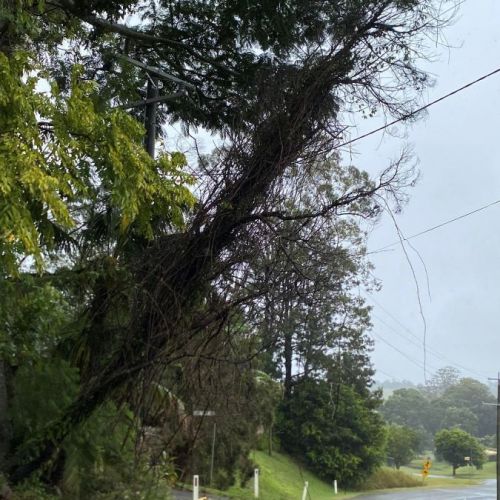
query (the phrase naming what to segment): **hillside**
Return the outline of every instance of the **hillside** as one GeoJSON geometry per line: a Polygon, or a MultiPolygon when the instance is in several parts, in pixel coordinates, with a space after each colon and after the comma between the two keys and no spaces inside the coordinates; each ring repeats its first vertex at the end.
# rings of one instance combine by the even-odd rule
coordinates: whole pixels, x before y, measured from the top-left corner
{"type": "MultiPolygon", "coordinates": [[[[318,478],[313,474],[302,468],[288,456],[276,452],[271,456],[264,452],[258,451],[253,451],[251,457],[259,467],[260,471],[260,498],[263,500],[289,500],[301,497],[305,481],[308,481],[310,497],[316,500],[330,500],[333,496],[333,486],[326,483],[318,478]]],[[[245,489],[235,488],[231,489],[229,493],[234,498],[238,498],[245,499],[253,497],[253,482],[251,481],[245,489]]],[[[334,498],[350,498],[356,494],[351,493],[346,494],[339,494],[334,498]]]]}

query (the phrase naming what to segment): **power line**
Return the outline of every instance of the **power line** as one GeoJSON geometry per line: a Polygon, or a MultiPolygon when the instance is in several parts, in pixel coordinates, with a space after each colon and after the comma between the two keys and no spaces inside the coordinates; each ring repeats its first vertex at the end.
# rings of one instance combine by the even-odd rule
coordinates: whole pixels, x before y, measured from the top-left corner
{"type": "MultiPolygon", "coordinates": [[[[466,371],[479,377],[484,378],[484,374],[482,374],[465,366],[455,362],[443,354],[438,351],[429,349],[426,346],[425,350],[429,353],[450,363],[456,367],[466,371]]],[[[409,335],[415,339],[420,342],[422,340],[415,334],[395,316],[383,306],[370,294],[370,300],[389,316],[406,331],[409,335]]],[[[383,323],[396,333],[400,333],[393,328],[380,318],[377,318],[383,323]]],[[[409,339],[415,346],[417,344],[409,339]]],[[[418,344],[419,348],[421,346],[418,344]]]]}
{"type": "Polygon", "coordinates": [[[418,367],[418,368],[423,370],[423,366],[420,362],[403,351],[388,341],[378,333],[373,331],[371,332],[374,337],[390,347],[401,355],[413,364],[418,367]]]}
{"type": "MultiPolygon", "coordinates": [[[[399,332],[389,324],[377,315],[373,316],[380,321],[388,328],[398,335],[417,347],[422,347],[422,342],[416,335],[412,335],[416,340],[410,338],[399,332]]],[[[438,359],[443,360],[457,367],[460,366],[436,351],[434,351],[425,346],[424,345],[424,349],[426,353],[438,359]]],[[[460,367],[460,368],[473,373],[473,372],[469,370],[464,367],[460,367]]]]}
{"type": "Polygon", "coordinates": [[[337,149],[344,147],[367,137],[384,130],[398,123],[406,120],[412,117],[434,105],[466,89],[496,74],[500,72],[500,68],[498,68],[450,92],[400,117],[380,127],[379,127],[345,142],[335,147],[337,149]]]}
{"type": "Polygon", "coordinates": [[[374,253],[379,252],[396,245],[401,244],[402,241],[407,241],[428,233],[443,227],[457,221],[465,218],[476,213],[480,212],[500,203],[500,199],[483,206],[443,222],[407,237],[403,237],[399,240],[370,252],[368,253],[374,253]]]}
{"type": "Polygon", "coordinates": [[[375,372],[378,373],[382,374],[388,377],[393,380],[397,380],[397,378],[393,375],[389,373],[384,371],[379,368],[374,367],[375,372]]]}
{"type": "MultiPolygon", "coordinates": [[[[500,199],[493,202],[443,222],[419,232],[408,237],[403,237],[399,240],[390,244],[368,253],[374,253],[379,252],[396,245],[430,232],[457,221],[484,210],[500,203],[500,199]]],[[[428,353],[436,357],[446,361],[452,365],[482,378],[485,377],[478,372],[470,369],[453,361],[443,354],[436,351],[429,350],[424,344],[424,353],[428,353]]],[[[405,330],[415,339],[420,342],[420,339],[409,329],[372,297],[371,300],[376,304],[390,316],[405,330]]],[[[384,321],[379,318],[383,323],[396,333],[399,333],[384,321]]],[[[421,347],[421,345],[407,338],[410,342],[419,347],[421,347]]],[[[396,348],[383,339],[380,339],[395,349],[396,348]]]]}
{"type": "MultiPolygon", "coordinates": [[[[421,347],[421,339],[391,313],[372,297],[369,297],[373,302],[405,330],[409,335],[415,339],[409,338],[399,332],[381,318],[373,315],[386,326],[397,334],[402,336],[411,343],[417,347],[421,347]]],[[[436,358],[444,361],[455,367],[481,378],[484,378],[484,374],[469,368],[456,362],[450,358],[436,350],[434,350],[424,347],[425,351],[436,358]]]]}
{"type": "MultiPolygon", "coordinates": [[[[418,368],[423,369],[423,367],[422,363],[417,360],[406,353],[388,341],[379,333],[375,332],[376,331],[371,331],[371,333],[374,337],[378,339],[390,347],[404,357],[409,361],[417,366],[418,368]]],[[[436,370],[436,367],[435,367],[431,365],[432,369],[436,370]]]]}
{"type": "MultiPolygon", "coordinates": [[[[415,341],[411,338],[407,337],[396,330],[389,324],[379,316],[374,314],[372,316],[379,320],[381,322],[388,328],[398,335],[417,347],[422,347],[422,340],[415,336],[415,341]]],[[[431,353],[428,348],[424,348],[427,353],[431,353]]]]}

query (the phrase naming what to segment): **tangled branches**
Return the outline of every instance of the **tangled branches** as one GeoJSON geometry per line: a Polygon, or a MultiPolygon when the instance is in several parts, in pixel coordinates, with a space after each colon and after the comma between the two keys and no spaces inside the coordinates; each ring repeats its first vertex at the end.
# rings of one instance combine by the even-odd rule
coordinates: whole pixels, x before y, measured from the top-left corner
{"type": "MultiPolygon", "coordinates": [[[[206,194],[183,232],[158,236],[152,243],[139,245],[139,250],[126,266],[133,279],[127,293],[105,293],[107,303],[99,305],[99,314],[89,314],[86,330],[90,338],[105,338],[106,347],[85,375],[80,394],[62,418],[49,429],[50,440],[41,441],[39,457],[13,471],[12,480],[20,480],[49,460],[71,427],[82,421],[108,397],[126,397],[126,389],[138,380],[150,381],[178,360],[203,354],[224,328],[233,311],[257,300],[268,292],[265,286],[247,290],[241,286],[236,293],[230,292],[225,278],[231,270],[243,283],[249,255],[262,249],[247,244],[257,232],[265,230],[274,235],[278,226],[293,220],[299,227],[319,218],[353,214],[374,217],[379,210],[373,201],[376,194],[386,192],[399,199],[399,189],[411,181],[403,167],[405,155],[397,161],[375,183],[358,172],[354,182],[341,184],[342,189],[325,190],[319,203],[297,203],[292,209],[286,202],[290,195],[300,193],[301,178],[308,177],[309,187],[314,181],[318,164],[329,158],[342,140],[343,128],[338,115],[356,101],[371,109],[376,104],[396,114],[411,105],[410,89],[420,91],[426,77],[412,64],[421,49],[422,37],[434,24],[428,10],[430,2],[384,0],[380,2],[363,1],[350,8],[343,2],[330,2],[339,12],[329,12],[335,22],[312,40],[303,35],[298,46],[290,43],[283,60],[255,66],[249,86],[240,87],[240,96],[227,91],[223,99],[209,95],[212,89],[206,85],[200,98],[207,109],[212,98],[225,108],[219,125],[229,144],[202,174],[206,194]],[[387,85],[383,83],[389,70],[394,76],[387,85]],[[116,323],[108,319],[114,314],[122,317],[116,323]],[[227,289],[221,294],[221,282],[227,289]]],[[[159,55],[165,55],[169,49],[155,33],[135,34],[108,23],[106,31],[153,43],[159,55]]],[[[203,119],[187,107],[176,112],[187,121],[203,119]]],[[[182,78],[197,80],[197,76],[173,63],[182,78]]],[[[94,18],[82,15],[84,20],[94,25],[99,24],[94,18]]],[[[71,11],[71,2],[56,2],[71,11]]]]}

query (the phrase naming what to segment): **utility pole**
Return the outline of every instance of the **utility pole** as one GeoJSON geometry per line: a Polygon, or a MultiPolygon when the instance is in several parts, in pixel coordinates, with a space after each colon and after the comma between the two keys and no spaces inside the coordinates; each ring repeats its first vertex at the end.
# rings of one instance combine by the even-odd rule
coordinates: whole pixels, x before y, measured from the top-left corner
{"type": "MultiPolygon", "coordinates": [[[[214,420],[212,439],[211,453],[210,470],[210,486],[212,486],[213,479],[214,465],[215,448],[216,442],[216,423],[214,420]]],[[[215,417],[216,415],[215,411],[209,410],[196,410],[192,412],[194,417],[215,417]]]]}
{"type": "Polygon", "coordinates": [[[497,500],[500,500],[500,443],[500,373],[499,371],[497,378],[489,378],[488,380],[497,380],[497,404],[489,403],[482,403],[491,406],[496,406],[496,446],[497,450],[496,455],[496,490],[497,494],[496,496],[497,500]]]}
{"type": "MultiPolygon", "coordinates": [[[[145,146],[146,150],[153,159],[155,155],[155,148],[157,120],[156,119],[158,102],[150,102],[145,105],[145,127],[146,131],[145,140],[145,146]]],[[[151,100],[158,97],[159,94],[158,89],[158,78],[155,76],[148,75],[147,88],[147,100],[151,100]]]]}
{"type": "Polygon", "coordinates": [[[496,448],[497,446],[496,464],[497,500],[500,500],[500,459],[499,455],[500,451],[500,372],[497,378],[497,394],[496,417],[496,448]]]}
{"type": "Polygon", "coordinates": [[[146,64],[131,57],[125,54],[114,54],[116,58],[140,68],[146,72],[147,78],[147,92],[146,99],[116,106],[123,109],[128,109],[138,107],[145,107],[144,120],[146,135],[144,141],[145,149],[153,159],[155,155],[155,148],[157,121],[157,108],[159,103],[176,99],[183,97],[186,93],[187,89],[195,90],[196,88],[193,84],[169,74],[159,68],[146,64]],[[175,83],[182,90],[169,95],[160,96],[159,93],[158,83],[159,79],[175,83]]]}

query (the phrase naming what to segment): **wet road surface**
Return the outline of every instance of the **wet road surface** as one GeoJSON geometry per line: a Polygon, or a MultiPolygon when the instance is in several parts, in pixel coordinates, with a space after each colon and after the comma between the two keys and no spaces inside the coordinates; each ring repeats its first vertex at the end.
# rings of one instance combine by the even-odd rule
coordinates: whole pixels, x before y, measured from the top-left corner
{"type": "Polygon", "coordinates": [[[411,488],[406,490],[389,493],[363,494],[356,498],[367,500],[440,500],[453,500],[496,499],[496,480],[488,480],[479,485],[462,487],[463,488],[448,488],[444,487],[440,488],[412,490],[411,488]]]}

